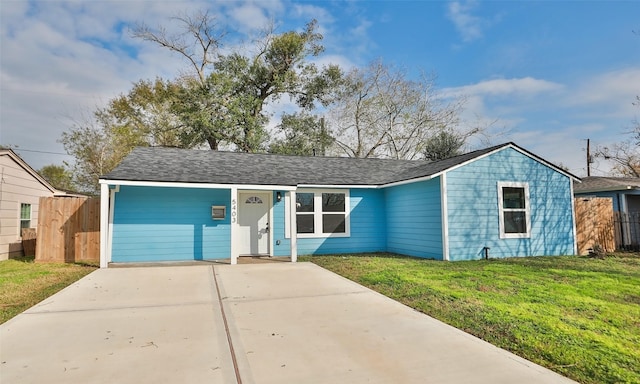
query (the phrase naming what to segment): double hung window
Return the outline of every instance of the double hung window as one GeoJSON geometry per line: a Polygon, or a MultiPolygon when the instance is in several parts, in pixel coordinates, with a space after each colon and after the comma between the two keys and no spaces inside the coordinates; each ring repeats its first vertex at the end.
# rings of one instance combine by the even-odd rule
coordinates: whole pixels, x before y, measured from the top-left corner
{"type": "Polygon", "coordinates": [[[498,191],[500,218],[500,238],[523,238],[530,237],[530,230],[531,226],[530,219],[529,189],[527,183],[507,182],[498,182],[498,191]]]}
{"type": "Polygon", "coordinates": [[[342,190],[338,191],[332,190],[309,190],[296,193],[296,230],[299,237],[348,237],[350,228],[349,223],[349,192],[342,190]]]}
{"type": "Polygon", "coordinates": [[[23,228],[24,229],[31,228],[31,204],[21,203],[20,212],[20,232],[21,234],[23,228]]]}

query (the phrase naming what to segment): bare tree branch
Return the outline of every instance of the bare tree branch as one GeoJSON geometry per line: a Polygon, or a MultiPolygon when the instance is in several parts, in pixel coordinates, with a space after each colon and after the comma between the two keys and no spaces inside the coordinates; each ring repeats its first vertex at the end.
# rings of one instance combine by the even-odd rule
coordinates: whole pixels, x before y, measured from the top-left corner
{"type": "Polygon", "coordinates": [[[213,67],[217,58],[219,48],[226,33],[219,28],[214,17],[206,11],[199,11],[191,15],[185,15],[172,18],[172,20],[177,21],[183,31],[182,33],[168,34],[166,28],[159,26],[156,31],[143,23],[138,24],[132,31],[132,37],[151,42],[168,49],[186,59],[194,71],[201,84],[205,83],[208,67],[213,67]],[[192,42],[188,44],[187,35],[192,42]]]}

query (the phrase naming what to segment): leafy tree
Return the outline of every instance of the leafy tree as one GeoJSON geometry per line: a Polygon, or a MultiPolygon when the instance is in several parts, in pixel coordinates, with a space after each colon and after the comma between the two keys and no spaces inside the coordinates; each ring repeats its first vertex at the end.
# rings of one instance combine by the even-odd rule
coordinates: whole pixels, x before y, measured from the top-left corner
{"type": "Polygon", "coordinates": [[[134,36],[157,44],[179,54],[186,59],[195,75],[185,76],[180,94],[174,106],[174,111],[184,124],[187,137],[197,142],[207,143],[211,149],[218,149],[220,144],[232,144],[238,151],[253,152],[264,150],[269,136],[266,127],[270,116],[264,112],[266,106],[287,94],[301,109],[312,109],[317,102],[326,103],[328,90],[341,76],[338,66],[330,66],[319,69],[315,64],[308,62],[308,58],[319,55],[324,49],[319,43],[323,36],[317,32],[317,21],[311,21],[302,32],[291,31],[280,34],[268,32],[256,46],[256,52],[252,54],[238,51],[223,55],[218,52],[224,34],[217,30],[215,19],[206,13],[201,12],[191,17],[174,17],[183,29],[183,33],[169,36],[163,27],[155,31],[143,25],[134,30],[134,36]]]}
{"type": "Polygon", "coordinates": [[[269,152],[281,154],[305,156],[324,156],[326,149],[333,143],[333,139],[326,130],[324,124],[324,119],[304,113],[299,114],[287,114],[283,115],[282,121],[278,128],[283,137],[272,141],[269,147],[269,152]]]}
{"type": "Polygon", "coordinates": [[[74,156],[75,162],[72,167],[73,181],[79,191],[92,194],[99,194],[99,176],[112,171],[135,146],[147,144],[140,135],[123,128],[117,124],[112,115],[103,109],[98,109],[92,118],[75,124],[68,132],[64,132],[60,140],[68,154],[74,156]]]}
{"type": "Polygon", "coordinates": [[[462,99],[445,104],[436,91],[433,78],[424,76],[418,81],[406,80],[406,73],[377,60],[364,69],[355,69],[348,73],[340,88],[336,101],[329,113],[329,120],[338,150],[351,157],[381,157],[399,159],[414,159],[422,156],[421,147],[433,135],[443,131],[454,130],[459,121],[459,112],[462,106],[462,99]]]}
{"type": "Polygon", "coordinates": [[[111,100],[106,108],[100,111],[101,114],[108,115],[118,131],[136,137],[135,144],[143,143],[150,146],[165,146],[189,148],[196,144],[184,131],[184,124],[174,111],[174,106],[182,88],[179,83],[157,78],[153,81],[149,80],[141,80],[135,83],[130,91],[126,94],[122,94],[111,100]]]}
{"type": "Polygon", "coordinates": [[[462,149],[465,143],[465,137],[453,131],[443,130],[425,141],[421,148],[421,152],[425,159],[435,161],[441,160],[459,155],[462,153],[462,149]]]}
{"type": "Polygon", "coordinates": [[[302,32],[292,31],[280,34],[266,34],[254,53],[234,52],[223,55],[218,51],[224,34],[218,30],[214,18],[206,13],[201,12],[194,15],[173,18],[184,30],[172,36],[162,27],[155,31],[142,24],[134,31],[134,36],[157,44],[183,56],[192,70],[173,80],[156,79],[137,81],[129,92],[112,99],[105,108],[96,109],[91,118],[76,124],[63,134],[61,140],[67,152],[77,158],[73,168],[74,181],[81,190],[94,193],[99,190],[98,177],[110,171],[136,146],[176,146],[186,148],[196,147],[205,143],[213,150],[225,145],[240,151],[255,152],[266,150],[269,135],[266,129],[270,116],[265,110],[266,106],[287,94],[303,110],[312,110],[317,103],[328,104],[330,87],[341,78],[341,73],[337,65],[319,68],[307,59],[320,54],[324,48],[318,43],[323,37],[316,32],[317,24],[312,20],[302,32]]]}
{"type": "Polygon", "coordinates": [[[74,191],[75,187],[73,181],[73,176],[71,172],[64,166],[51,164],[46,166],[42,167],[38,172],[41,176],[56,188],[60,190],[69,191],[74,191]]]}

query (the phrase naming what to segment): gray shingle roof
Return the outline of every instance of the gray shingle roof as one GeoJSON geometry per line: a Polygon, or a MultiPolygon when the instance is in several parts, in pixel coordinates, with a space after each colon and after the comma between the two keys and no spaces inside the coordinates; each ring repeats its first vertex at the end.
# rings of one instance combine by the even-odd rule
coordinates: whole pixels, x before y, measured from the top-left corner
{"type": "Polygon", "coordinates": [[[617,191],[633,189],[640,189],[640,178],[622,177],[586,177],[581,179],[582,183],[574,183],[574,193],[586,193],[610,191],[617,191]]]}
{"type": "Polygon", "coordinates": [[[142,147],[134,149],[113,171],[100,178],[108,180],[162,182],[268,185],[294,186],[301,185],[383,185],[433,175],[498,149],[515,144],[508,143],[472,152],[437,162],[381,159],[367,159],[336,157],[309,157],[266,154],[255,154],[155,147],[142,147]]]}

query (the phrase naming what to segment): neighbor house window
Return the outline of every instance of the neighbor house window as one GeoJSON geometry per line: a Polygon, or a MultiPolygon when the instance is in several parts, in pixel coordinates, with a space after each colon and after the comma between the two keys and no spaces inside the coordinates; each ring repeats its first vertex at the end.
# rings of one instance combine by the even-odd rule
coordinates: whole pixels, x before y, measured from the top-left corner
{"type": "MultiPolygon", "coordinates": [[[[349,192],[341,190],[340,191],[328,190],[314,190],[296,193],[296,231],[300,237],[349,237],[349,192]]],[[[287,219],[286,232],[288,237],[288,229],[289,225],[287,212],[287,219]]],[[[286,210],[288,210],[288,195],[287,198],[286,210]]]]}
{"type": "Polygon", "coordinates": [[[19,236],[21,236],[22,230],[22,229],[31,228],[31,204],[22,203],[21,205],[20,212],[20,231],[19,236]]]}
{"type": "Polygon", "coordinates": [[[522,238],[529,237],[531,225],[530,220],[530,214],[529,191],[528,183],[510,182],[500,182],[498,185],[498,191],[500,218],[499,217],[500,231],[500,238],[522,238]]]}

